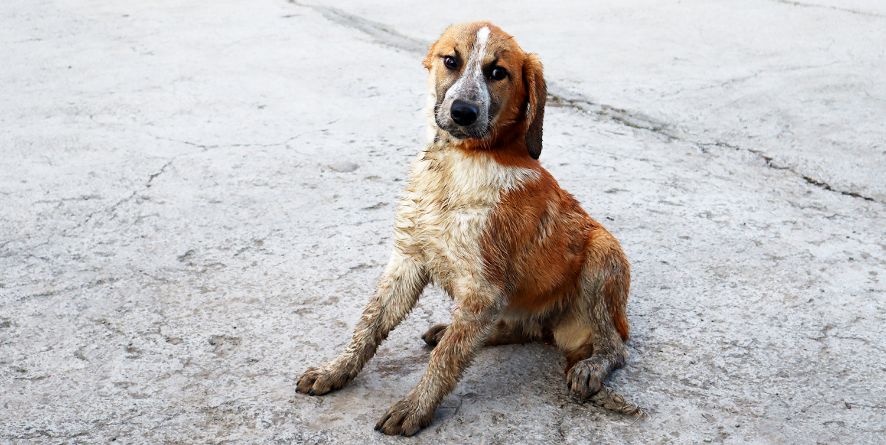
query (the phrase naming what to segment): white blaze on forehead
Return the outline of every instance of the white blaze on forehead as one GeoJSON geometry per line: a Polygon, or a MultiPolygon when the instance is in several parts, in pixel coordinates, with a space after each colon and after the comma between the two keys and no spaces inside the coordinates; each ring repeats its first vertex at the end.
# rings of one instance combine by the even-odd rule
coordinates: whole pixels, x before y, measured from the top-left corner
{"type": "Polygon", "coordinates": [[[469,64],[473,63],[478,71],[482,73],[482,61],[485,56],[488,39],[490,32],[488,26],[484,26],[477,31],[476,36],[476,41],[471,56],[471,60],[469,60],[469,64]]]}
{"type": "Polygon", "coordinates": [[[485,26],[477,31],[477,43],[482,46],[481,55],[485,52],[485,47],[488,40],[488,37],[490,33],[488,26],[485,26]]]}

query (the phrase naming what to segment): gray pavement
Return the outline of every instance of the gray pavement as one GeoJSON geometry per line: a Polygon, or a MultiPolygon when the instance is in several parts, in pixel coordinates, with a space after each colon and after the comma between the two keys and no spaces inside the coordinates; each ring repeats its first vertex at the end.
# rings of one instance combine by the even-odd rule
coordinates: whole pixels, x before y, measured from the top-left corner
{"type": "Polygon", "coordinates": [[[299,1],[133,2],[10,0],[0,8],[0,442],[247,443],[882,443],[886,433],[886,86],[886,5],[865,0],[623,2],[493,3],[336,2],[334,7],[299,1]],[[418,337],[430,324],[448,320],[451,302],[432,288],[351,386],[321,399],[294,394],[295,380],[304,368],[330,359],[343,347],[388,255],[393,211],[409,165],[424,142],[425,73],[420,62],[425,47],[449,23],[484,18],[498,23],[543,60],[552,95],[546,115],[543,165],[621,240],[633,265],[630,360],[609,384],[652,413],[640,422],[569,401],[557,352],[538,344],[484,349],[429,428],[413,439],[383,437],[371,427],[419,379],[429,355],[418,337]]]}

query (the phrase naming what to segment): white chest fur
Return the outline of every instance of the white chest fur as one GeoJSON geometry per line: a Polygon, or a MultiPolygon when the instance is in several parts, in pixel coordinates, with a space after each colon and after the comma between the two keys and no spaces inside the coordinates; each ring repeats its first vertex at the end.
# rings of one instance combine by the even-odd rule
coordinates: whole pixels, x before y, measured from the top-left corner
{"type": "Polygon", "coordinates": [[[503,166],[484,154],[468,154],[456,149],[431,145],[414,163],[410,179],[398,211],[396,224],[398,244],[401,249],[421,258],[430,272],[434,281],[448,289],[458,287],[461,280],[475,279],[482,271],[483,257],[480,242],[487,225],[489,215],[500,201],[502,194],[518,188],[527,181],[538,177],[538,173],[531,169],[503,166]]]}

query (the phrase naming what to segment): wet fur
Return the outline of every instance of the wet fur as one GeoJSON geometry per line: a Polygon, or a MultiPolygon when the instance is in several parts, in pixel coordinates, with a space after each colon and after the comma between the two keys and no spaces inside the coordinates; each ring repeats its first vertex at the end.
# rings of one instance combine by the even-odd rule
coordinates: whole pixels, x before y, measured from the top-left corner
{"type": "Polygon", "coordinates": [[[434,139],[416,159],[396,216],[394,250],[376,290],[357,325],[348,348],[333,361],[321,367],[308,369],[298,381],[297,391],[317,396],[342,387],[355,377],[388,334],[412,309],[424,287],[433,282],[457,302],[450,325],[433,325],[422,338],[433,348],[427,370],[416,387],[382,417],[375,427],[386,434],[412,435],[430,423],[439,402],[452,390],[480,346],[543,341],[553,343],[564,353],[566,382],[573,396],[616,411],[637,415],[639,409],[602,385],[607,376],[626,361],[625,343],[629,333],[625,309],[629,293],[630,267],[616,239],[583,211],[573,196],[561,189],[553,177],[537,161],[542,149],[542,125],[546,93],[541,64],[535,55],[525,53],[508,34],[488,22],[451,26],[430,49],[423,65],[429,70],[429,119],[434,139]],[[490,130],[484,138],[457,138],[438,125],[441,99],[459,75],[444,67],[440,58],[448,54],[471,54],[475,37],[483,26],[491,31],[483,62],[492,61],[506,67],[510,75],[506,82],[489,82],[490,130]]]}

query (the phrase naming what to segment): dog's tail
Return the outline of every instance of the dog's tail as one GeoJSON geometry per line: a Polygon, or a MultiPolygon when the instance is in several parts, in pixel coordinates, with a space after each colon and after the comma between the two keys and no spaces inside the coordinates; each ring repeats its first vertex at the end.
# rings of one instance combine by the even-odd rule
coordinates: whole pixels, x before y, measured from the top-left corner
{"type": "Polygon", "coordinates": [[[645,418],[648,416],[647,411],[636,404],[629,402],[621,395],[604,385],[601,389],[588,400],[592,404],[601,408],[618,413],[639,418],[645,418]]]}

